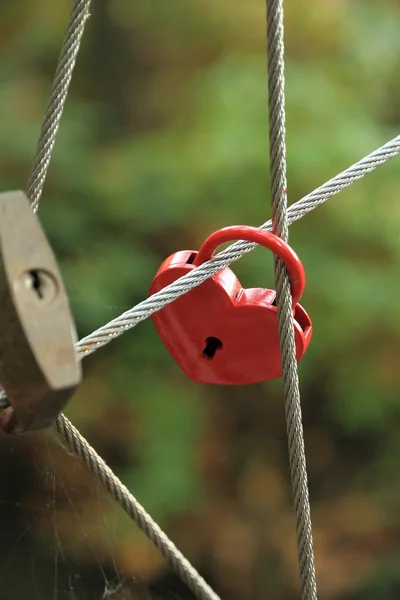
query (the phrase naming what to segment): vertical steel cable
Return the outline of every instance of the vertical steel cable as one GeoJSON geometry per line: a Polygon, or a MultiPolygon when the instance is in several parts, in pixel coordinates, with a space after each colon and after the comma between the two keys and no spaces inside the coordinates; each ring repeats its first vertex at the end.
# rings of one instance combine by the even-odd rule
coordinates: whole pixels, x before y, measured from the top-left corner
{"type": "MultiPolygon", "coordinates": [[[[310,509],[308,490],[299,384],[296,360],[290,283],[284,263],[275,257],[274,268],[277,301],[278,321],[284,388],[290,466],[295,514],[296,514],[299,563],[302,593],[302,600],[317,600],[317,595],[310,509]]],[[[267,36],[268,70],[269,124],[271,195],[272,215],[272,231],[286,241],[288,240],[287,188],[286,173],[284,53],[283,0],[267,0],[267,36]]]]}

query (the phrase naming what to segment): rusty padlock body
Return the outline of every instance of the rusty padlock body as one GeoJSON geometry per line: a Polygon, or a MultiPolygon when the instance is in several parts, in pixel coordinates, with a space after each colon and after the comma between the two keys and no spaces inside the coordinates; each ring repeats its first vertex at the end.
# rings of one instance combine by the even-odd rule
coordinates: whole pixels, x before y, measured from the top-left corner
{"type": "Polygon", "coordinates": [[[6,393],[8,401],[15,412],[18,429],[24,431],[40,429],[51,425],[76,389],[82,378],[81,365],[75,349],[77,335],[68,300],[54,254],[38,219],[32,211],[26,195],[20,191],[0,193],[0,383],[6,393]]]}

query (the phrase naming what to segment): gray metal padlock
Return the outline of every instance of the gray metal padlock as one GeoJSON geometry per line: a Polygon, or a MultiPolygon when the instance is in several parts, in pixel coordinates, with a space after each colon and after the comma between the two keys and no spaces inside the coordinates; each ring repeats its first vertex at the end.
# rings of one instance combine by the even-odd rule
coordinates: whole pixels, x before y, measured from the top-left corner
{"type": "MultiPolygon", "coordinates": [[[[32,211],[28,200],[23,191],[0,193],[0,383],[15,414],[16,431],[20,432],[45,428],[52,424],[82,380],[81,365],[75,349],[77,335],[68,300],[54,254],[37,217],[32,211]]],[[[5,404],[4,393],[0,408],[5,404]]]]}

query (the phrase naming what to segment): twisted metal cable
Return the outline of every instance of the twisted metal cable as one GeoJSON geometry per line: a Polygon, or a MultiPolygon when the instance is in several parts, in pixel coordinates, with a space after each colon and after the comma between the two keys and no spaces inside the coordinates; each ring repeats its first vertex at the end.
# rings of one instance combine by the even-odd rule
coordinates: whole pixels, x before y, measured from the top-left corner
{"type": "Polygon", "coordinates": [[[82,459],[87,467],[102,484],[109,493],[158,549],[170,564],[172,568],[193,593],[198,600],[220,600],[216,593],[211,589],[205,581],[135,498],[104,461],[89,444],[87,441],[64,415],[60,414],[55,423],[55,428],[74,453],[82,459]]]}
{"type": "MultiPolygon", "coordinates": [[[[152,314],[191,290],[219,271],[255,248],[257,244],[240,241],[233,244],[209,261],[191,271],[171,284],[136,305],[82,339],[77,343],[77,351],[82,358],[87,356],[146,319],[152,314]]],[[[292,224],[341,191],[400,153],[400,135],[399,135],[316,189],[289,207],[287,211],[288,224],[292,224]]],[[[272,231],[272,222],[270,219],[260,227],[266,230],[272,231]]]]}
{"type": "MultiPolygon", "coordinates": [[[[172,567],[193,592],[198,600],[220,600],[217,596],[107,465],[62,413],[54,424],[56,429],[74,453],[81,457],[87,466],[103,484],[108,491],[166,558],[172,567]]],[[[75,0],[73,7],[53,85],[51,94],[27,187],[27,193],[34,211],[37,210],[69,86],[89,10],[91,0],[75,0]]],[[[77,348],[80,359],[94,351],[178,297],[204,281],[215,273],[255,247],[255,244],[238,242],[208,262],[98,330],[78,343],[77,348]]],[[[400,152],[400,136],[322,186],[292,206],[288,212],[288,222],[293,222],[370,171],[400,152]]],[[[7,403],[0,393],[0,407],[7,403]]],[[[271,230],[271,222],[267,222],[262,228],[271,230]]]]}
{"type": "Polygon", "coordinates": [[[67,96],[70,83],[86,22],[89,16],[89,11],[91,0],[75,0],[66,32],[47,108],[27,186],[27,194],[34,212],[37,211],[49,165],[54,144],[67,96]]]}
{"type": "MultiPolygon", "coordinates": [[[[313,547],[310,503],[309,499],[299,383],[297,367],[290,280],[284,262],[275,255],[274,267],[278,323],[283,380],[290,467],[294,509],[296,517],[298,556],[302,596],[302,600],[317,600],[317,593],[313,547]]],[[[271,188],[272,232],[288,242],[289,230],[287,204],[285,104],[284,53],[284,25],[283,0],[267,0],[267,41],[268,63],[269,127],[270,169],[271,188]]]]}
{"type": "MultiPolygon", "coordinates": [[[[198,600],[220,600],[200,575],[108,466],[66,417],[61,413],[55,423],[55,428],[74,453],[79,456],[112,496],[144,533],[160,551],[180,578],[186,583],[198,600]]],[[[89,15],[90,0],[75,0],[73,6],[53,84],[52,89],[27,187],[27,194],[34,212],[37,211],[62,114],[86,22],[89,15]]],[[[9,406],[4,392],[0,388],[0,409],[9,406]]]]}

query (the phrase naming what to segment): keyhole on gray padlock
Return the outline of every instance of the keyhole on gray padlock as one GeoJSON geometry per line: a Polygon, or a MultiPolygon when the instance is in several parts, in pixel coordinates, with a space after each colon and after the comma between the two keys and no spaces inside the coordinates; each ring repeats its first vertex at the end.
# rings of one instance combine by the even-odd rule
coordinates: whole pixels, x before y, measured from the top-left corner
{"type": "Polygon", "coordinates": [[[27,276],[31,279],[28,282],[28,286],[35,292],[39,299],[43,299],[45,295],[44,283],[43,278],[38,270],[31,270],[27,276]]]}
{"type": "Polygon", "coordinates": [[[25,290],[24,296],[28,292],[29,296],[39,303],[42,304],[48,304],[52,302],[57,295],[57,283],[53,276],[47,271],[40,269],[33,269],[24,273],[22,277],[25,290]]]}
{"type": "Polygon", "coordinates": [[[222,349],[223,346],[222,341],[215,337],[209,337],[204,341],[206,341],[206,345],[202,352],[202,356],[206,359],[208,360],[212,360],[218,350],[222,349]]]}

